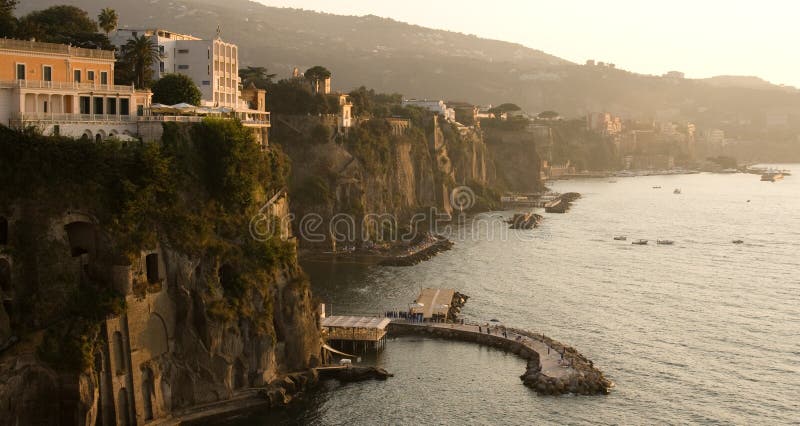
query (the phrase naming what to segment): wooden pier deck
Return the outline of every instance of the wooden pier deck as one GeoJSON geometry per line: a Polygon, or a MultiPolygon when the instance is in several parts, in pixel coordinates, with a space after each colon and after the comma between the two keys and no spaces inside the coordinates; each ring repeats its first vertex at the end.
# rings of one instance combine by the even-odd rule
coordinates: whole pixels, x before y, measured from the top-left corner
{"type": "Polygon", "coordinates": [[[435,317],[446,318],[455,293],[455,289],[423,288],[415,301],[418,306],[411,307],[411,312],[415,314],[421,313],[426,321],[435,317]]]}

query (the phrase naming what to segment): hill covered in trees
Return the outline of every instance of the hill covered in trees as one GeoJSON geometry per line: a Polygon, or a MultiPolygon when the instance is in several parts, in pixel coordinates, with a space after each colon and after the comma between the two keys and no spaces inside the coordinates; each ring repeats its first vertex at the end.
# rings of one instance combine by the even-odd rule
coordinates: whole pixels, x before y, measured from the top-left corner
{"type": "MultiPolygon", "coordinates": [[[[247,0],[151,0],[134,2],[119,0],[62,0],[86,9],[92,16],[107,6],[118,11],[120,27],[162,27],[203,37],[213,37],[219,24],[223,38],[239,44],[241,64],[263,66],[281,78],[288,76],[295,66],[302,70],[314,64],[323,64],[334,73],[334,89],[345,91],[364,85],[386,93],[402,93],[407,97],[461,100],[480,104],[514,102],[529,111],[556,110],[566,117],[578,117],[591,112],[608,111],[625,118],[666,121],[692,121],[700,129],[722,128],[729,137],[751,140],[789,141],[796,144],[800,126],[800,93],[796,89],[773,85],[751,77],[724,77],[700,80],[644,75],[605,66],[576,64],[518,44],[484,39],[469,35],[425,28],[374,16],[343,16],[286,8],[269,7],[247,0]]],[[[17,8],[19,14],[53,5],[51,0],[27,0],[17,8]]]]}

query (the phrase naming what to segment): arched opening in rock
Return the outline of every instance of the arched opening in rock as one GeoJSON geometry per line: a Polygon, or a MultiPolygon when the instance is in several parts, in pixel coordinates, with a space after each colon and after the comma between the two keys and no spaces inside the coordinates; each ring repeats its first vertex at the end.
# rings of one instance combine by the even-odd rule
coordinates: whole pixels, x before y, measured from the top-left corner
{"type": "Polygon", "coordinates": [[[7,294],[12,291],[11,274],[11,268],[9,263],[7,259],[0,259],[0,290],[3,294],[7,294]]]}
{"type": "Polygon", "coordinates": [[[153,419],[153,400],[155,392],[154,391],[154,376],[152,370],[148,367],[144,367],[142,370],[142,392],[144,415],[145,422],[153,419]]]}
{"type": "Polygon", "coordinates": [[[6,217],[0,216],[0,245],[7,245],[8,243],[8,221],[6,217]]]}
{"type": "Polygon", "coordinates": [[[169,348],[166,325],[162,317],[154,312],[148,320],[145,331],[140,337],[140,341],[144,344],[144,346],[150,353],[151,357],[155,357],[168,352],[169,348]]]}
{"type": "Polygon", "coordinates": [[[236,273],[233,267],[228,264],[224,264],[218,269],[218,274],[220,285],[226,290],[230,289],[234,289],[236,286],[236,279],[237,281],[236,273]]]}
{"type": "Polygon", "coordinates": [[[146,271],[148,282],[152,284],[160,282],[161,278],[159,272],[159,258],[157,253],[153,253],[146,256],[145,260],[146,266],[146,271]]]}
{"type": "Polygon", "coordinates": [[[241,360],[237,359],[235,362],[233,370],[233,388],[236,390],[241,389],[247,386],[247,380],[245,368],[241,360]]]}
{"type": "Polygon", "coordinates": [[[118,405],[119,409],[118,424],[121,426],[127,426],[132,424],[130,416],[130,411],[128,407],[128,397],[126,388],[123,387],[119,389],[118,396],[118,405]]]}
{"type": "Polygon", "coordinates": [[[65,226],[68,238],[72,256],[77,257],[86,253],[92,254],[96,253],[96,240],[95,227],[93,224],[86,222],[74,222],[65,226]]]}
{"type": "Polygon", "coordinates": [[[95,142],[99,143],[102,142],[102,136],[99,132],[95,137],[95,142]]]}
{"type": "Polygon", "coordinates": [[[113,334],[112,350],[113,352],[114,367],[116,375],[122,375],[126,371],[125,362],[123,341],[121,332],[117,331],[113,334]]]}

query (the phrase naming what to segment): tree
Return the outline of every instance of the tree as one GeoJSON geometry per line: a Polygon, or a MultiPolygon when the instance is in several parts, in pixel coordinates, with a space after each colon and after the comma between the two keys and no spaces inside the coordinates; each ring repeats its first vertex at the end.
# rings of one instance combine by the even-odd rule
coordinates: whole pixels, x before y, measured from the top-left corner
{"type": "Polygon", "coordinates": [[[276,74],[269,74],[265,67],[257,67],[249,66],[239,70],[239,76],[242,82],[245,87],[252,83],[259,89],[267,89],[269,85],[273,84],[273,80],[276,76],[276,74]]]}
{"type": "Polygon", "coordinates": [[[560,117],[559,113],[555,111],[547,110],[549,111],[544,111],[538,114],[536,118],[547,120],[552,120],[556,119],[560,117]]]}
{"type": "Polygon", "coordinates": [[[154,103],[160,103],[168,105],[172,105],[185,102],[194,105],[199,105],[203,95],[190,77],[180,74],[168,74],[156,82],[152,87],[154,103]]]}
{"type": "Polygon", "coordinates": [[[489,112],[496,114],[500,114],[508,112],[516,111],[520,111],[522,109],[518,105],[511,103],[504,103],[502,104],[490,109],[489,112]]]}
{"type": "Polygon", "coordinates": [[[149,36],[143,35],[135,36],[122,46],[120,67],[123,74],[127,73],[132,82],[138,87],[148,87],[152,79],[152,66],[159,61],[159,52],[158,47],[154,44],[149,36]]]}
{"type": "Polygon", "coordinates": [[[87,12],[77,7],[64,5],[60,5],[33,12],[19,19],[19,25],[16,36],[25,39],[34,38],[40,41],[63,44],[68,44],[79,47],[92,48],[111,49],[112,47],[107,37],[97,33],[98,24],[90,18],[87,12]]]}
{"type": "Polygon", "coordinates": [[[18,3],[18,0],[0,0],[0,38],[7,38],[14,37],[16,34],[18,22],[13,13],[18,3]]]}
{"type": "Polygon", "coordinates": [[[317,65],[310,68],[303,75],[310,84],[312,88],[312,91],[316,93],[320,91],[319,88],[319,83],[331,77],[331,72],[326,68],[322,66],[317,65]]]}
{"type": "Polygon", "coordinates": [[[98,22],[99,26],[106,34],[106,36],[117,27],[118,23],[118,16],[115,10],[110,8],[103,8],[98,16],[98,22]]]}

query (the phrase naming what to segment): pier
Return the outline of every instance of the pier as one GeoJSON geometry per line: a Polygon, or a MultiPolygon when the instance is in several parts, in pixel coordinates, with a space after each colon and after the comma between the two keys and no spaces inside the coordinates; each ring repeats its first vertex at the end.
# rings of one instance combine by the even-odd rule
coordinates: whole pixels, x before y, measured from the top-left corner
{"type": "Polygon", "coordinates": [[[493,347],[516,354],[527,361],[526,370],[520,377],[524,384],[540,394],[547,395],[577,394],[582,395],[608,394],[613,384],[587,359],[574,349],[542,335],[499,325],[482,324],[432,323],[419,323],[395,318],[388,329],[391,336],[406,335],[417,335],[472,342],[493,347]]]}
{"type": "Polygon", "coordinates": [[[327,341],[330,346],[339,350],[364,353],[371,350],[376,352],[382,350],[386,344],[387,327],[391,321],[389,318],[360,316],[331,316],[322,318],[321,325],[327,336],[327,341]]]}

